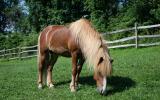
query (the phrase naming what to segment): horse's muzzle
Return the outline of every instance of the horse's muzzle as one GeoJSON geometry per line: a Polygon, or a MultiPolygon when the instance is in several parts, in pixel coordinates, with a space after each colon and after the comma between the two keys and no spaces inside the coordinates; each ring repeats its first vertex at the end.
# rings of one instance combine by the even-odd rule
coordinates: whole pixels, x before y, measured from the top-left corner
{"type": "Polygon", "coordinates": [[[105,95],[106,93],[106,88],[105,90],[101,87],[97,87],[97,93],[98,91],[101,95],[105,95]]]}

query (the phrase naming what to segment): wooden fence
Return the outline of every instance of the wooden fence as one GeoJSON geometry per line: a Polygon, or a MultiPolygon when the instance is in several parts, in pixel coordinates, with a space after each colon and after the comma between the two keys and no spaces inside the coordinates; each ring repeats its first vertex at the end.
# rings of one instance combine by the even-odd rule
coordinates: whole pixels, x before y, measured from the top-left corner
{"type": "Polygon", "coordinates": [[[151,46],[160,45],[160,40],[159,42],[151,43],[140,44],[137,42],[141,40],[139,39],[150,38],[160,38],[160,34],[154,35],[138,35],[138,30],[147,29],[153,28],[157,28],[159,27],[160,29],[160,24],[153,25],[143,26],[137,26],[137,23],[135,23],[135,26],[131,28],[123,29],[119,30],[106,33],[103,33],[103,35],[119,34],[123,32],[134,31],[134,36],[127,37],[120,39],[112,41],[106,41],[107,44],[111,44],[112,45],[116,43],[120,43],[132,40],[135,40],[135,43],[129,44],[117,45],[113,46],[109,46],[109,48],[120,48],[129,47],[133,47],[137,48],[140,47],[151,46]]]}
{"type": "Polygon", "coordinates": [[[20,47],[9,49],[0,50],[0,59],[11,60],[16,59],[20,59],[21,60],[22,59],[29,58],[37,56],[37,45],[33,46],[25,47],[20,47]]]}
{"type": "MultiPolygon", "coordinates": [[[[139,48],[137,47],[151,46],[160,45],[160,40],[159,42],[151,43],[140,44],[137,42],[141,39],[148,38],[160,38],[160,34],[154,35],[138,35],[138,30],[145,29],[153,28],[157,28],[160,27],[160,24],[155,25],[143,26],[137,26],[137,23],[135,23],[135,26],[131,28],[123,29],[119,30],[106,33],[101,34],[104,35],[117,34],[121,34],[123,32],[134,31],[134,36],[126,37],[121,39],[110,41],[104,41],[111,46],[108,47],[111,48],[119,48],[132,47],[139,48]],[[131,44],[115,45],[113,44],[117,43],[120,43],[128,41],[131,41],[129,40],[134,40],[135,42],[131,44]]],[[[25,47],[20,47],[9,49],[0,50],[0,59],[8,59],[6,60],[21,59],[19,60],[23,59],[37,56],[37,45],[33,46],[25,47]]]]}

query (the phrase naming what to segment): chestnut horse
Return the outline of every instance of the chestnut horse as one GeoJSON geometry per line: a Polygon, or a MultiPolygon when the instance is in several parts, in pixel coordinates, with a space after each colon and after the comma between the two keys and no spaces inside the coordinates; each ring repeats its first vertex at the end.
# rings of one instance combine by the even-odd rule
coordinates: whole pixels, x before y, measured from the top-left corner
{"type": "Polygon", "coordinates": [[[76,90],[76,89],[78,82],[79,77],[83,64],[86,61],[88,63],[88,67],[94,69],[94,80],[95,78],[97,84],[97,88],[100,93],[104,94],[106,90],[107,80],[107,76],[111,76],[110,75],[112,71],[112,61],[108,52],[107,46],[104,44],[102,38],[98,32],[94,29],[89,21],[85,19],[81,19],[72,23],[68,26],[64,26],[56,25],[46,27],[39,35],[38,44],[38,88],[42,88],[45,83],[46,82],[47,82],[47,86],[50,88],[54,86],[52,82],[52,71],[53,67],[57,60],[58,56],[71,57],[72,59],[72,79],[70,85],[71,92],[77,91],[76,90]]]}

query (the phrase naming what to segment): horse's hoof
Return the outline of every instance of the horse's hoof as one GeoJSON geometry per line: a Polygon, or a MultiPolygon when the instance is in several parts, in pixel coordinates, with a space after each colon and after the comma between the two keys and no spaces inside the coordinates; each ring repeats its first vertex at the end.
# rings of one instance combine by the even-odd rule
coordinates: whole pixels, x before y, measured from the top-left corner
{"type": "Polygon", "coordinates": [[[73,86],[70,87],[71,91],[72,92],[76,92],[76,88],[73,86]]]}
{"type": "Polygon", "coordinates": [[[38,89],[42,89],[42,84],[39,84],[38,87],[38,89]]]}
{"type": "Polygon", "coordinates": [[[76,89],[75,88],[71,88],[71,92],[76,92],[76,89]]]}
{"type": "Polygon", "coordinates": [[[49,84],[48,86],[49,88],[53,88],[55,86],[53,84],[49,84]]]}

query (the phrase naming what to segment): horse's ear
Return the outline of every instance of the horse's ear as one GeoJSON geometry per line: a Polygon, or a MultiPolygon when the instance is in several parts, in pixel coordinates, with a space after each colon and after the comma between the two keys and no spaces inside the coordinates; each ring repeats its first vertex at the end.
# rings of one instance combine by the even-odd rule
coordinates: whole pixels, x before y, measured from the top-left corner
{"type": "Polygon", "coordinates": [[[103,60],[103,57],[100,57],[98,64],[98,65],[103,62],[104,58],[103,60]]]}

